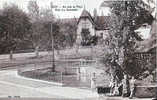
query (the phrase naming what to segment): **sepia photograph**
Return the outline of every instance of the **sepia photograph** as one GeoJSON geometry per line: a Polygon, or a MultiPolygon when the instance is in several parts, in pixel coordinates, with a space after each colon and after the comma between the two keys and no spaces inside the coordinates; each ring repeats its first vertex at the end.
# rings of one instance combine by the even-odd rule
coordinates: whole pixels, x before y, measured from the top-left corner
{"type": "Polygon", "coordinates": [[[157,58],[156,53],[157,41],[157,0],[0,0],[0,100],[131,100],[157,100],[157,58]]]}

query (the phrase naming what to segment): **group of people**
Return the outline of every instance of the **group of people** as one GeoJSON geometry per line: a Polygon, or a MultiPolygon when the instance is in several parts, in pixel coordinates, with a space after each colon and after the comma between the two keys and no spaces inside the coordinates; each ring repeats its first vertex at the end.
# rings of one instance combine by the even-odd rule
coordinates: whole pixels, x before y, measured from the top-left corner
{"type": "MultiPolygon", "coordinates": [[[[130,80],[128,78],[126,74],[124,74],[123,79],[119,82],[116,78],[112,77],[109,85],[110,91],[110,96],[116,96],[129,97],[131,99],[133,98],[135,91],[135,81],[136,81],[133,75],[130,80]]],[[[96,88],[96,76],[94,72],[91,78],[91,88],[93,92],[96,88]]]]}
{"type": "Polygon", "coordinates": [[[135,91],[135,77],[134,79],[133,75],[129,81],[127,75],[124,75],[124,77],[120,83],[116,82],[118,81],[113,78],[111,79],[109,87],[110,87],[110,95],[116,96],[129,97],[131,100],[133,98],[135,91]]]}

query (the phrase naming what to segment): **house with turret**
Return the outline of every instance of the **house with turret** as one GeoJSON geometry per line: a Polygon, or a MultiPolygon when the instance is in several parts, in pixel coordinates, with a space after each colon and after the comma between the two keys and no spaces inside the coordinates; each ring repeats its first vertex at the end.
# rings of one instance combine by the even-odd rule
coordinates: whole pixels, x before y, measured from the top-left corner
{"type": "Polygon", "coordinates": [[[89,42],[91,37],[92,40],[92,37],[104,39],[108,36],[108,29],[109,31],[108,26],[109,16],[96,16],[95,18],[91,16],[91,15],[88,11],[84,9],[81,14],[77,22],[77,36],[76,43],[80,44],[84,42],[85,44],[85,42],[89,42]]]}

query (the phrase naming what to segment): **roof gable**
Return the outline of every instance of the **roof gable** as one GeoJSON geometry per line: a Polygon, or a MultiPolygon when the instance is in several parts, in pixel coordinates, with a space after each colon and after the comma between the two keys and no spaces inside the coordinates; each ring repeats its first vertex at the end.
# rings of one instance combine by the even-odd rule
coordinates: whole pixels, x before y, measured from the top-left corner
{"type": "Polygon", "coordinates": [[[109,25],[109,20],[110,22],[109,18],[110,20],[110,16],[97,16],[97,17],[94,21],[96,25],[96,30],[103,30],[108,29],[109,25]]]}
{"type": "Polygon", "coordinates": [[[80,16],[78,21],[77,24],[79,23],[81,19],[88,18],[93,25],[94,25],[96,30],[103,30],[108,29],[109,25],[108,24],[110,20],[109,21],[110,17],[111,16],[98,16],[95,18],[92,17],[90,13],[86,10],[84,9],[81,14],[81,16],[80,16]]]}
{"type": "Polygon", "coordinates": [[[81,19],[88,18],[93,25],[95,25],[94,21],[91,15],[88,11],[84,9],[81,14],[81,16],[80,16],[78,21],[77,24],[79,23],[81,19]]]}
{"type": "Polygon", "coordinates": [[[147,52],[152,49],[157,47],[156,39],[157,35],[156,37],[157,31],[156,32],[157,23],[156,25],[157,21],[155,20],[154,20],[151,26],[151,30],[149,34],[151,35],[150,38],[147,39],[142,41],[138,41],[136,42],[138,46],[138,48],[136,48],[136,52],[147,52]]]}

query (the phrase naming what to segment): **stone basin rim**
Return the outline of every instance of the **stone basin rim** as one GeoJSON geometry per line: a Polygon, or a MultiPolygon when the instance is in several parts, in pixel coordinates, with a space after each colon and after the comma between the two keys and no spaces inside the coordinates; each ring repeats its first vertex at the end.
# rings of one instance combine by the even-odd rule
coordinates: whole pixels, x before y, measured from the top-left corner
{"type": "Polygon", "coordinates": [[[138,85],[140,86],[136,86],[139,87],[157,87],[157,85],[138,85]]]}

